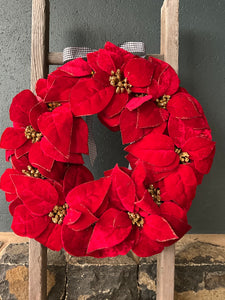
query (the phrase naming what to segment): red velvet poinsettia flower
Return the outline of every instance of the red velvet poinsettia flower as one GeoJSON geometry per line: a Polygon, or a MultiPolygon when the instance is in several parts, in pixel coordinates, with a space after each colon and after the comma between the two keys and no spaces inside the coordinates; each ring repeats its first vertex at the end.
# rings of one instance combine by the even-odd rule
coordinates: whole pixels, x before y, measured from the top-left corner
{"type": "Polygon", "coordinates": [[[145,165],[142,161],[138,160],[135,165],[134,169],[132,172],[131,176],[135,184],[138,198],[141,200],[145,191],[147,189],[150,194],[155,202],[159,205],[165,202],[172,201],[174,202],[186,211],[188,211],[195,196],[197,186],[197,182],[195,174],[192,168],[188,165],[181,165],[173,172],[169,175],[163,179],[154,183],[149,180],[148,174],[148,170],[145,169],[145,165]]]}
{"type": "Polygon", "coordinates": [[[135,161],[139,159],[144,162],[145,166],[148,171],[149,181],[153,182],[157,181],[167,176],[172,172],[173,172],[178,168],[180,160],[177,154],[174,149],[174,144],[172,139],[166,135],[160,134],[151,133],[144,136],[141,140],[126,147],[125,150],[130,154],[126,157],[133,166],[133,156],[135,161]]]}
{"type": "Polygon", "coordinates": [[[179,149],[174,143],[172,139],[168,136],[160,134],[154,134],[152,133],[147,135],[141,140],[126,147],[125,150],[129,152],[127,158],[132,165],[133,165],[138,158],[143,161],[148,172],[149,179],[153,182],[158,181],[169,175],[170,173],[175,171],[181,164],[188,164],[201,174],[207,174],[210,169],[215,151],[215,143],[204,137],[190,137],[179,149]]]}
{"type": "Polygon", "coordinates": [[[76,118],[72,115],[69,104],[64,104],[49,111],[48,106],[39,99],[29,90],[25,90],[17,95],[13,100],[10,109],[10,118],[13,122],[13,128],[6,128],[2,135],[0,147],[14,152],[17,159],[21,157],[29,152],[29,160],[34,167],[38,168],[40,167],[50,173],[55,161],[78,163],[83,163],[81,153],[88,153],[88,146],[87,142],[88,138],[88,129],[85,121],[80,118],[76,118]]]}
{"type": "Polygon", "coordinates": [[[85,183],[76,187],[69,192],[66,198],[66,201],[69,206],[66,216],[64,220],[62,232],[63,244],[65,250],[69,253],[75,256],[84,256],[86,255],[90,237],[93,231],[93,226],[97,221],[108,205],[108,199],[107,195],[109,187],[111,183],[111,178],[101,178],[101,179],[85,183]]]}
{"type": "Polygon", "coordinates": [[[109,200],[109,204],[108,208],[102,215],[96,223],[88,245],[87,253],[90,255],[96,250],[105,249],[119,245],[128,244],[128,241],[133,240],[132,250],[139,256],[149,256],[161,252],[166,245],[180,238],[190,228],[187,223],[186,215],[182,209],[174,203],[163,204],[162,208],[155,204],[148,190],[146,189],[142,198],[139,202],[136,197],[136,187],[134,182],[130,176],[116,166],[111,173],[112,183],[108,194],[109,200]],[[173,211],[174,220],[167,221],[166,216],[170,211],[173,211]],[[178,229],[181,224],[182,229],[178,229]]]}
{"type": "Polygon", "coordinates": [[[167,126],[168,113],[165,109],[157,107],[157,105],[152,101],[144,103],[138,110],[130,110],[126,107],[121,113],[119,122],[120,126],[121,135],[123,144],[132,143],[141,139],[142,137],[151,132],[159,133],[163,133],[167,126]]]}
{"type": "Polygon", "coordinates": [[[68,191],[68,189],[72,182],[79,185],[88,180],[92,180],[93,178],[89,171],[84,166],[73,166],[72,168],[73,178],[68,182],[68,176],[65,176],[63,186],[55,181],[45,180],[24,175],[14,174],[11,171],[10,178],[10,183],[14,185],[17,196],[20,200],[20,202],[14,209],[12,228],[15,233],[21,236],[26,236],[32,238],[34,238],[48,248],[59,251],[62,247],[62,240],[61,233],[65,215],[66,215],[68,206],[65,201],[65,195],[68,191]]]}
{"type": "Polygon", "coordinates": [[[78,84],[73,89],[71,93],[71,108],[75,116],[89,115],[99,113],[102,111],[102,115],[108,118],[112,118],[120,113],[128,101],[130,90],[130,86],[126,79],[124,78],[122,70],[124,63],[135,56],[132,54],[108,42],[107,41],[104,48],[87,55],[87,61],[89,65],[93,70],[93,78],[86,80],[80,80],[78,84]]]}
{"type": "Polygon", "coordinates": [[[11,175],[17,175],[22,174],[18,171],[13,169],[6,169],[4,173],[2,175],[0,179],[0,189],[5,192],[5,198],[7,202],[10,202],[9,207],[9,211],[12,216],[14,213],[15,207],[21,204],[22,204],[22,202],[18,197],[16,192],[15,187],[11,179],[11,175]]]}
{"type": "Polygon", "coordinates": [[[56,69],[56,70],[49,74],[47,79],[39,79],[36,84],[36,92],[38,96],[42,98],[44,102],[48,103],[49,102],[68,102],[71,91],[73,87],[81,77],[90,77],[92,70],[88,64],[83,58],[78,58],[71,61],[56,69]]]}
{"type": "MultiPolygon", "coordinates": [[[[165,109],[167,103],[172,96],[172,95],[176,93],[179,87],[179,79],[176,73],[170,65],[151,56],[148,61],[149,67],[149,72],[144,72],[143,76],[150,78],[147,87],[141,89],[133,87],[132,90],[133,92],[132,97],[126,105],[126,109],[122,113],[120,119],[120,126],[123,143],[130,143],[136,141],[146,135],[146,131],[151,132],[155,127],[163,133],[162,127],[164,130],[170,113],[165,109]],[[133,119],[132,126],[128,129],[130,122],[126,121],[130,119],[133,119]],[[132,135],[128,132],[133,132],[136,133],[132,135]],[[146,74],[150,74],[151,71],[151,76],[146,76],[146,74]]],[[[137,58],[135,64],[132,59],[126,64],[124,73],[128,76],[135,76],[136,71],[135,67],[138,63],[137,58]]]]}
{"type": "Polygon", "coordinates": [[[151,95],[154,100],[159,100],[159,103],[163,104],[163,100],[165,101],[178,91],[179,86],[180,82],[179,78],[174,69],[167,63],[163,61],[153,57],[149,57],[148,60],[151,64],[155,66],[154,71],[154,72],[151,83],[147,90],[147,95],[151,95]],[[167,97],[163,99],[163,96],[170,96],[168,97],[167,97]]]}
{"type": "Polygon", "coordinates": [[[45,169],[41,168],[40,166],[34,167],[29,160],[29,158],[28,154],[26,154],[17,159],[15,155],[13,153],[10,158],[11,163],[13,168],[17,170],[21,173],[25,174],[25,173],[29,174],[34,174],[35,171],[36,177],[41,177],[54,180],[60,182],[63,180],[65,173],[68,168],[68,165],[64,163],[56,161],[54,161],[54,163],[52,167],[50,172],[45,169]]]}
{"type": "Polygon", "coordinates": [[[190,137],[199,136],[205,137],[209,139],[212,139],[210,127],[209,126],[202,108],[199,102],[184,89],[180,88],[177,94],[174,95],[170,100],[167,105],[167,109],[169,113],[168,128],[168,132],[169,136],[173,139],[175,144],[179,147],[190,137]]]}

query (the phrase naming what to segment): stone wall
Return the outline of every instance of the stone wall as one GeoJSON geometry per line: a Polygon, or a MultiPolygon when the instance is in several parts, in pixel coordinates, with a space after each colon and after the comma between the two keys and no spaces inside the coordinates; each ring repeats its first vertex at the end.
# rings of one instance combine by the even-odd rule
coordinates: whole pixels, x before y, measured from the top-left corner
{"type": "MultiPolygon", "coordinates": [[[[48,299],[55,300],[104,300],[108,299],[129,300],[156,299],[156,257],[146,258],[142,258],[138,264],[129,256],[103,259],[85,258],[77,258],[69,256],[62,251],[58,252],[48,251],[48,299]]],[[[212,300],[216,299],[221,300],[225,300],[225,235],[186,235],[176,246],[175,300],[193,300],[197,299],[212,300]]],[[[28,239],[17,237],[12,233],[0,233],[0,300],[24,300],[28,299],[28,239]]]]}

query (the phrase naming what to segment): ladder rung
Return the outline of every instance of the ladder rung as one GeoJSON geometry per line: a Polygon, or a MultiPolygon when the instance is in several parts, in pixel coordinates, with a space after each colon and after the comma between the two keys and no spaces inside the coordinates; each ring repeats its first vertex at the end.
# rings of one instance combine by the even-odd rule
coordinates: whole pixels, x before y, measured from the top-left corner
{"type": "MultiPolygon", "coordinates": [[[[51,65],[62,65],[63,63],[63,53],[61,52],[52,52],[48,53],[48,64],[51,65]]],[[[147,57],[152,56],[159,59],[163,60],[164,58],[165,57],[161,54],[148,54],[146,55],[147,57]]]]}

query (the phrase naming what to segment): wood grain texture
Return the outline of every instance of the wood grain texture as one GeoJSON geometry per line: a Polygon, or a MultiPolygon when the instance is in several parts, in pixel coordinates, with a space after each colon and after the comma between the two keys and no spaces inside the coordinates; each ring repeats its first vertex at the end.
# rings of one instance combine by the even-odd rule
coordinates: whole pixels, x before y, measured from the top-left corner
{"type": "MultiPolygon", "coordinates": [[[[168,62],[175,70],[178,74],[178,67],[179,45],[179,0],[165,0],[161,9],[161,45],[160,52],[164,57],[164,61],[168,62]]],[[[158,255],[157,262],[157,300],[174,300],[174,286],[175,264],[175,245],[166,248],[158,255]]]]}
{"type": "Polygon", "coordinates": [[[49,52],[48,55],[48,64],[51,65],[62,65],[63,63],[63,53],[61,52],[49,52]]]}
{"type": "Polygon", "coordinates": [[[161,9],[161,44],[160,53],[164,55],[164,60],[170,64],[175,70],[178,74],[178,64],[179,42],[179,0],[165,0],[161,9]]]}
{"type": "Polygon", "coordinates": [[[47,298],[47,248],[42,245],[38,242],[32,239],[30,239],[29,244],[29,300],[46,300],[47,298]]]}
{"type": "Polygon", "coordinates": [[[167,247],[158,255],[157,262],[157,300],[173,300],[174,298],[174,281],[175,259],[175,245],[171,245],[173,246],[167,247]]]}
{"type": "MultiPolygon", "coordinates": [[[[32,22],[31,45],[31,90],[34,91],[36,82],[39,78],[43,78],[47,76],[48,72],[47,56],[49,47],[49,0],[32,0],[32,22]]],[[[47,300],[47,249],[39,243],[31,239],[29,243],[29,300],[47,300]]]]}
{"type": "Polygon", "coordinates": [[[31,45],[31,90],[35,91],[34,90],[36,81],[40,78],[46,77],[48,73],[48,64],[47,60],[49,45],[49,0],[32,0],[32,22],[31,45]]]}

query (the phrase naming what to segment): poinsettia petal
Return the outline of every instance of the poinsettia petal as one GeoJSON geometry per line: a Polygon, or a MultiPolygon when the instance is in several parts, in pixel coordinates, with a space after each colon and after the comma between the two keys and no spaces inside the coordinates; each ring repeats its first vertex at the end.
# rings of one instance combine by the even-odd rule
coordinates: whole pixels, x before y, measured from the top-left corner
{"type": "Polygon", "coordinates": [[[139,97],[135,97],[131,98],[129,102],[127,103],[126,108],[130,111],[131,111],[139,107],[144,103],[150,100],[153,97],[150,95],[145,95],[147,96],[139,97]]]}
{"type": "Polygon", "coordinates": [[[157,107],[155,103],[156,102],[149,101],[138,108],[137,112],[138,116],[137,120],[137,126],[140,128],[156,127],[160,125],[165,121],[168,119],[168,113],[165,109],[157,107]]]}
{"type": "Polygon", "coordinates": [[[182,145],[191,137],[198,136],[204,137],[212,140],[211,131],[209,127],[208,124],[203,117],[199,117],[188,120],[183,120],[175,118],[171,116],[170,117],[168,123],[168,131],[169,135],[173,140],[176,146],[182,149],[182,145]]]}
{"type": "Polygon", "coordinates": [[[87,249],[88,245],[93,229],[94,228],[90,227],[82,231],[75,231],[71,229],[68,226],[64,225],[62,227],[62,240],[64,249],[71,255],[76,256],[86,256],[87,252],[87,249]]]}
{"type": "Polygon", "coordinates": [[[48,112],[48,108],[45,102],[40,102],[35,105],[34,105],[30,111],[29,115],[29,119],[30,123],[34,129],[38,132],[39,132],[39,128],[37,122],[40,115],[46,112],[48,112]]]}
{"type": "Polygon", "coordinates": [[[129,111],[128,109],[124,109],[120,117],[120,127],[122,139],[122,143],[125,144],[133,142],[143,137],[144,133],[143,129],[137,127],[137,112],[135,111],[129,111]]]}
{"type": "Polygon", "coordinates": [[[33,143],[32,144],[31,140],[26,140],[26,142],[15,150],[15,155],[17,159],[18,159],[24,155],[25,155],[29,152],[31,147],[32,147],[33,143]]]}
{"type": "Polygon", "coordinates": [[[67,169],[67,165],[61,162],[54,161],[53,165],[50,172],[45,169],[39,166],[37,166],[38,171],[46,178],[51,179],[58,181],[59,181],[63,180],[64,176],[65,173],[67,169]]]}
{"type": "Polygon", "coordinates": [[[138,161],[132,173],[131,177],[133,180],[135,184],[136,189],[136,193],[139,199],[141,199],[146,189],[145,186],[146,173],[146,169],[144,167],[143,163],[140,161],[138,161]]]}
{"type": "Polygon", "coordinates": [[[5,193],[5,197],[7,202],[14,202],[12,201],[16,200],[17,196],[16,192],[15,194],[5,193]]]}
{"type": "Polygon", "coordinates": [[[64,77],[58,77],[60,78],[55,78],[51,85],[52,86],[48,89],[44,99],[44,102],[48,103],[53,102],[68,102],[73,86],[77,83],[79,79],[78,78],[64,77]]]}
{"type": "Polygon", "coordinates": [[[110,202],[113,206],[123,210],[132,212],[134,208],[135,196],[135,186],[130,176],[129,176],[125,173],[116,165],[113,170],[112,175],[112,184],[109,197],[110,197],[110,202]]]}
{"type": "Polygon", "coordinates": [[[174,203],[172,202],[164,202],[160,207],[162,217],[167,220],[175,232],[178,237],[180,238],[192,228],[190,227],[192,226],[188,225],[186,213],[184,210],[174,203]]]}
{"type": "Polygon", "coordinates": [[[182,207],[183,208],[187,210],[190,208],[192,200],[194,199],[196,191],[197,183],[197,181],[194,173],[192,169],[192,168],[187,165],[180,165],[176,172],[174,172],[163,180],[164,187],[161,191],[161,197],[162,201],[167,201],[172,200],[182,207]]]}
{"type": "Polygon", "coordinates": [[[63,182],[63,186],[64,194],[67,195],[70,190],[76,186],[77,186],[83,183],[94,180],[94,178],[91,172],[84,166],[77,165],[73,165],[69,167],[65,174],[63,182]]]}
{"type": "Polygon", "coordinates": [[[19,174],[19,172],[13,169],[6,169],[4,173],[2,175],[0,179],[0,190],[1,188],[4,192],[12,194],[15,194],[15,188],[13,182],[12,183],[10,175],[15,174],[19,174]]]}
{"type": "Polygon", "coordinates": [[[16,191],[18,196],[23,202],[27,209],[31,211],[33,215],[42,216],[46,215],[52,211],[53,207],[57,204],[58,198],[58,194],[55,188],[46,180],[20,175],[11,175],[12,180],[15,186],[16,191]]]}
{"type": "Polygon", "coordinates": [[[36,82],[35,89],[37,96],[41,97],[43,100],[47,92],[48,88],[48,81],[49,80],[42,78],[40,79],[36,82]]]}
{"type": "Polygon", "coordinates": [[[15,198],[9,205],[9,211],[12,216],[14,215],[15,209],[18,207],[16,206],[23,205],[23,203],[19,198],[15,198]]]}
{"type": "Polygon", "coordinates": [[[124,71],[124,75],[128,80],[129,84],[139,87],[145,87],[149,85],[150,85],[152,78],[154,70],[153,66],[150,62],[143,58],[136,58],[129,60],[125,66],[124,71]]]}
{"type": "Polygon", "coordinates": [[[64,225],[69,225],[73,224],[79,219],[82,214],[82,212],[72,208],[69,208],[67,211],[67,213],[63,221],[64,225]]]}
{"type": "Polygon", "coordinates": [[[169,224],[165,219],[158,215],[150,215],[144,219],[145,222],[142,230],[142,234],[146,235],[148,237],[152,240],[160,242],[163,242],[171,240],[176,240],[178,237],[173,230],[169,224]]]}
{"type": "Polygon", "coordinates": [[[45,155],[50,157],[55,160],[61,162],[67,162],[77,164],[83,164],[84,162],[81,154],[71,153],[70,154],[68,158],[66,158],[55,149],[55,148],[47,139],[43,138],[42,139],[40,143],[41,149],[41,150],[45,155]]]}
{"type": "Polygon", "coordinates": [[[178,93],[174,95],[173,95],[171,99],[169,101],[167,105],[167,109],[171,115],[177,118],[186,119],[194,118],[197,117],[201,116],[195,104],[192,100],[193,97],[190,94],[186,93],[178,93]]]}
{"type": "Polygon", "coordinates": [[[50,222],[45,230],[37,237],[35,239],[46,247],[52,250],[56,251],[60,251],[62,247],[62,239],[61,237],[62,225],[55,224],[51,222],[50,222]]]}
{"type": "Polygon", "coordinates": [[[194,165],[196,170],[193,170],[195,171],[197,170],[199,172],[202,174],[208,174],[211,168],[213,160],[215,153],[215,148],[214,148],[208,157],[204,159],[200,160],[196,160],[194,161],[194,165]]]}
{"type": "Polygon", "coordinates": [[[27,140],[26,136],[25,138],[24,129],[22,128],[15,128],[9,127],[7,128],[6,128],[1,137],[0,146],[1,148],[8,149],[14,149],[18,148],[24,144],[27,140]]]}
{"type": "Polygon", "coordinates": [[[63,155],[67,158],[69,156],[71,140],[73,121],[73,117],[70,110],[69,106],[65,105],[56,108],[53,112],[45,113],[40,116],[38,120],[38,126],[42,134],[47,138],[49,142],[53,144],[56,149],[63,155]]]}
{"type": "Polygon", "coordinates": [[[73,124],[71,140],[70,151],[72,153],[81,153],[88,154],[88,128],[87,124],[82,118],[78,117],[74,117],[73,120],[73,124]]]}
{"type": "Polygon", "coordinates": [[[127,93],[124,93],[120,94],[115,94],[113,95],[111,100],[104,110],[103,109],[102,114],[104,114],[106,118],[111,118],[117,115],[122,111],[126,104],[128,100],[128,95],[127,93]]]}
{"type": "Polygon", "coordinates": [[[23,124],[25,126],[29,125],[29,113],[32,107],[38,103],[37,99],[33,93],[29,90],[24,90],[15,96],[12,101],[9,112],[10,114],[10,120],[16,122],[23,124]]]}
{"type": "Polygon", "coordinates": [[[99,49],[98,54],[97,61],[99,68],[106,72],[106,73],[111,74],[111,71],[116,71],[116,67],[112,58],[109,52],[108,52],[103,49],[99,49]]]}
{"type": "Polygon", "coordinates": [[[139,237],[136,241],[135,245],[133,246],[132,250],[137,256],[142,257],[147,257],[160,253],[164,248],[164,247],[163,243],[160,243],[150,239],[149,237],[145,235],[140,233],[139,236],[139,237]]]}
{"type": "Polygon", "coordinates": [[[200,160],[204,159],[208,156],[209,156],[215,147],[215,143],[208,139],[203,137],[194,137],[189,139],[188,139],[182,148],[182,151],[187,152],[189,153],[190,157],[190,159],[196,160],[200,160]]]}
{"type": "Polygon", "coordinates": [[[79,116],[92,115],[98,113],[104,109],[108,104],[112,97],[114,93],[114,89],[112,86],[107,88],[102,87],[100,90],[95,81],[91,78],[92,79],[81,80],[75,85],[71,92],[70,102],[72,111],[75,116],[79,116]]]}
{"type": "Polygon", "coordinates": [[[146,189],[141,200],[136,202],[135,205],[135,206],[139,208],[145,212],[149,214],[159,215],[160,214],[160,210],[158,206],[153,200],[150,194],[146,189]]]}
{"type": "Polygon", "coordinates": [[[85,183],[82,184],[76,187],[72,190],[69,193],[66,198],[66,202],[67,202],[69,206],[76,209],[76,205],[77,205],[81,204],[85,206],[93,213],[94,213],[98,210],[105,198],[112,180],[108,177],[106,178],[101,178],[98,180],[92,181],[85,183]]]}
{"type": "Polygon", "coordinates": [[[68,62],[58,69],[72,76],[79,77],[87,76],[90,75],[92,70],[89,65],[85,60],[81,58],[78,58],[73,60],[69,62],[68,62]]]}
{"type": "Polygon", "coordinates": [[[129,152],[135,156],[147,162],[152,165],[160,167],[167,166],[171,164],[175,160],[177,155],[174,150],[174,145],[172,139],[166,135],[150,133],[151,134],[149,134],[145,136],[139,141],[126,147],[125,151],[129,152]]]}
{"type": "Polygon", "coordinates": [[[12,155],[11,158],[11,163],[13,168],[20,172],[20,175],[24,169],[25,170],[26,170],[28,165],[30,165],[29,158],[28,160],[28,155],[25,155],[18,159],[17,159],[15,155],[12,155]]]}
{"type": "Polygon", "coordinates": [[[13,219],[11,227],[14,232],[18,235],[21,236],[25,236],[30,238],[34,238],[41,234],[46,228],[50,222],[50,218],[48,216],[44,216],[40,217],[41,216],[32,215],[27,208],[24,205],[20,205],[15,208],[13,216],[13,219]]]}
{"type": "Polygon", "coordinates": [[[150,63],[151,63],[155,66],[154,73],[151,86],[148,89],[148,93],[153,95],[155,99],[163,96],[164,95],[172,95],[177,91],[179,87],[180,81],[176,73],[172,67],[167,63],[153,57],[149,57],[148,59],[150,63]]]}
{"type": "Polygon", "coordinates": [[[127,51],[120,47],[119,47],[108,41],[107,41],[104,46],[104,48],[105,50],[123,57],[124,62],[128,61],[130,59],[135,57],[135,55],[127,51]]]}
{"type": "Polygon", "coordinates": [[[120,114],[117,115],[111,118],[107,118],[104,113],[104,111],[102,111],[102,112],[98,114],[98,117],[101,123],[105,126],[110,130],[114,132],[119,131],[120,129],[119,125],[120,123],[120,114]]]}
{"type": "Polygon", "coordinates": [[[66,217],[64,219],[64,224],[69,226],[72,229],[76,231],[80,231],[85,229],[87,228],[98,221],[98,219],[95,215],[91,213],[89,209],[82,205],[79,205],[75,211],[72,207],[68,209],[66,217]],[[78,219],[77,220],[77,215],[73,211],[81,213],[78,219]]]}
{"type": "Polygon", "coordinates": [[[50,172],[52,168],[54,163],[54,159],[44,153],[41,146],[42,141],[40,142],[31,145],[33,146],[30,149],[29,156],[29,160],[32,165],[37,168],[41,167],[42,168],[49,172],[50,172]]]}
{"type": "Polygon", "coordinates": [[[132,224],[128,217],[127,213],[111,208],[104,213],[96,224],[95,226],[89,243],[87,252],[89,253],[99,249],[108,248],[112,247],[120,243],[127,238],[130,233],[132,228],[132,224]],[[120,220],[120,222],[117,222],[118,217],[120,220]],[[115,225],[116,222],[116,227],[115,225]]]}

